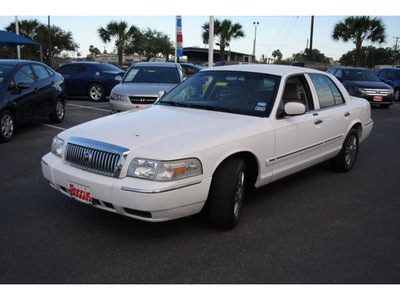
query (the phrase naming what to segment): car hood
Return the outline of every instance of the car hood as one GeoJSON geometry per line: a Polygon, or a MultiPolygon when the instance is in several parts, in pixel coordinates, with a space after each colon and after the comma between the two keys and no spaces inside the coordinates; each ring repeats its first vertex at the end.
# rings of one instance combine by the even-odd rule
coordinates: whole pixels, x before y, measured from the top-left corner
{"type": "Polygon", "coordinates": [[[382,89],[388,89],[392,88],[388,85],[382,82],[364,81],[345,81],[348,82],[346,83],[355,87],[363,88],[382,89]]]}
{"type": "Polygon", "coordinates": [[[165,83],[121,83],[115,86],[112,92],[118,94],[129,96],[153,96],[157,97],[160,91],[168,91],[173,88],[177,84],[165,83]]]}
{"type": "Polygon", "coordinates": [[[195,153],[201,149],[213,147],[217,145],[239,140],[248,137],[250,132],[256,135],[267,129],[266,119],[250,116],[187,108],[156,105],[148,108],[133,110],[97,119],[77,126],[60,133],[59,137],[66,140],[73,136],[77,136],[120,146],[135,151],[135,155],[143,155],[147,158],[153,158],[172,159],[195,153]],[[261,126],[260,122],[265,122],[261,126]]]}

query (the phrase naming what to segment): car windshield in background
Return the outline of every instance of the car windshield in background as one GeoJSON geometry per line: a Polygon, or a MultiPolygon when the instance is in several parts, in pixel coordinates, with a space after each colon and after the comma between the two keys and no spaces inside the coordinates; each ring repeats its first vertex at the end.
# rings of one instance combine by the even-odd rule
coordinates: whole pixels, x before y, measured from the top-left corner
{"type": "Polygon", "coordinates": [[[7,65],[2,64],[1,66],[0,64],[0,86],[4,84],[6,81],[8,76],[13,69],[14,67],[15,66],[7,65]]]}
{"type": "Polygon", "coordinates": [[[138,66],[130,68],[123,80],[123,83],[171,83],[176,84],[180,82],[179,75],[177,69],[173,67],[168,67],[146,66],[138,66]]]}
{"type": "Polygon", "coordinates": [[[352,69],[354,70],[343,70],[344,75],[343,79],[345,80],[352,81],[374,81],[378,82],[380,81],[376,75],[371,71],[367,70],[356,70],[352,69]]]}
{"type": "Polygon", "coordinates": [[[122,72],[122,70],[115,66],[107,63],[100,63],[102,64],[98,64],[97,66],[100,71],[117,71],[122,72]]]}
{"type": "Polygon", "coordinates": [[[198,109],[203,109],[235,113],[240,114],[263,117],[268,117],[271,109],[275,100],[281,77],[272,75],[258,73],[227,71],[204,71],[193,75],[164,96],[158,104],[163,105],[183,106],[198,109]]]}

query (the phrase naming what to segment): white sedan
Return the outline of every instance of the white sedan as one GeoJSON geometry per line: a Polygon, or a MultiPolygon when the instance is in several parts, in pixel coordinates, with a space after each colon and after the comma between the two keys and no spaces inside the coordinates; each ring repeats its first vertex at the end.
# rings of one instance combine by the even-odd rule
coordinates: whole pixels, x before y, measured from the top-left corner
{"type": "Polygon", "coordinates": [[[206,69],[190,77],[161,98],[156,104],[148,108],[116,114],[85,123],[62,132],[54,138],[50,152],[42,158],[42,170],[44,175],[58,191],[79,201],[111,212],[146,221],[157,222],[170,220],[196,214],[204,210],[211,224],[224,228],[232,228],[238,223],[246,191],[250,188],[256,188],[329,159],[334,169],[342,172],[349,171],[355,164],[359,145],[371,132],[373,125],[369,103],[364,99],[351,97],[339,81],[328,73],[296,67],[260,65],[237,65],[206,69]]]}

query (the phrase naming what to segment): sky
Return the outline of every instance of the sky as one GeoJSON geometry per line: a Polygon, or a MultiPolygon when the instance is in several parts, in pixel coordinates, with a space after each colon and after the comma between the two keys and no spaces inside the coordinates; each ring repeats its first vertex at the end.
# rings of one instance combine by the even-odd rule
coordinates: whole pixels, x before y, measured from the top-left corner
{"type": "Polygon", "coordinates": [[[54,2],[38,1],[44,5],[32,5],[28,0],[22,0],[22,4],[17,7],[9,7],[0,11],[0,29],[2,30],[18,17],[18,21],[36,19],[40,22],[47,25],[49,15],[51,24],[55,25],[72,34],[74,40],[79,46],[79,51],[83,57],[88,54],[90,45],[98,48],[102,51],[113,52],[115,46],[114,42],[104,43],[99,37],[97,28],[106,27],[110,21],[124,21],[141,29],[150,28],[165,33],[175,43],[176,15],[182,15],[183,47],[209,47],[201,42],[202,25],[210,20],[210,15],[219,20],[228,19],[235,23],[241,24],[246,37],[236,40],[232,40],[229,50],[252,55],[255,36],[257,41],[255,49],[257,60],[263,55],[267,58],[272,56],[273,51],[279,49],[285,58],[291,57],[295,53],[301,52],[309,45],[311,22],[311,15],[314,15],[313,49],[317,49],[328,57],[338,60],[341,56],[354,48],[354,43],[348,42],[335,41],[331,38],[335,24],[351,15],[368,15],[381,18],[386,28],[386,43],[381,45],[365,42],[363,46],[371,45],[377,47],[393,47],[396,42],[395,37],[400,37],[400,15],[394,15],[384,9],[374,8],[372,12],[358,6],[353,7],[343,0],[334,1],[335,5],[315,4],[312,0],[298,1],[285,1],[285,5],[275,2],[248,0],[242,2],[232,2],[228,5],[218,6],[210,0],[204,0],[200,2],[171,0],[167,2],[157,1],[142,5],[135,1],[118,0],[118,6],[106,1],[104,6],[97,2],[89,2],[73,0],[68,1],[69,5],[61,8],[54,8],[54,2]],[[259,22],[257,26],[252,23],[259,22]]]}

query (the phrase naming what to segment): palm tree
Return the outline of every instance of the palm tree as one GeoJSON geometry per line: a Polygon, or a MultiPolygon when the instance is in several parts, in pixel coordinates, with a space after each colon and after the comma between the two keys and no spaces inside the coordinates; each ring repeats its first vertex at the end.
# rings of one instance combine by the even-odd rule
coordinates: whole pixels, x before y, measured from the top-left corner
{"type": "Polygon", "coordinates": [[[113,21],[106,26],[106,28],[100,27],[98,31],[100,37],[105,43],[110,42],[112,37],[116,39],[115,44],[118,50],[118,59],[119,67],[122,67],[122,57],[124,48],[127,43],[134,39],[134,35],[140,30],[136,27],[132,26],[128,28],[128,24],[123,21],[119,22],[113,21]]]}
{"type": "MultiPolygon", "coordinates": [[[[37,37],[37,31],[40,25],[40,24],[37,19],[34,19],[30,20],[23,20],[18,22],[19,34],[20,35],[26,38],[33,40],[37,37]]],[[[32,59],[31,49],[32,45],[26,45],[26,51],[27,59],[30,60],[32,59]]],[[[5,29],[8,31],[15,33],[15,22],[13,22],[5,29]]]]}
{"type": "Polygon", "coordinates": [[[335,25],[332,37],[336,41],[341,39],[345,42],[352,40],[356,46],[355,57],[355,62],[356,66],[360,66],[361,49],[363,41],[365,40],[373,42],[384,43],[386,38],[385,33],[385,28],[380,18],[371,18],[367,16],[356,17],[347,17],[343,22],[341,21],[335,25]]]}
{"type": "MultiPolygon", "coordinates": [[[[245,34],[242,29],[242,25],[238,23],[232,24],[232,21],[228,19],[224,19],[221,23],[218,19],[214,21],[214,35],[217,39],[218,43],[216,43],[220,48],[220,60],[224,62],[225,52],[225,47],[229,47],[232,39],[244,38],[245,34]]],[[[209,22],[207,22],[202,25],[203,32],[202,33],[203,42],[206,44],[209,42],[209,22]]]]}
{"type": "Polygon", "coordinates": [[[273,56],[275,61],[276,61],[276,57],[278,58],[278,62],[281,60],[283,55],[282,54],[278,48],[277,50],[273,51],[272,56],[273,56]]]}

